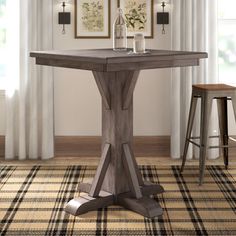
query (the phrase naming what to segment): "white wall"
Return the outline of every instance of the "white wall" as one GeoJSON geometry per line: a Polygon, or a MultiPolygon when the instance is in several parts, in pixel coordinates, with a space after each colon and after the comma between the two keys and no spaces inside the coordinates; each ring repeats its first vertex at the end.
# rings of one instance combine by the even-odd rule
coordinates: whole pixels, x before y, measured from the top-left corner
{"type": "MultiPolygon", "coordinates": [[[[91,72],[78,70],[55,68],[55,124],[56,135],[101,135],[101,101],[100,96],[91,72]]],[[[142,71],[135,90],[134,101],[134,135],[170,135],[170,112],[169,108],[170,100],[170,69],[162,69],[160,70],[150,70],[142,71]]],[[[67,10],[71,10],[72,14],[72,24],[66,27],[66,35],[61,35],[61,27],[57,22],[57,15],[61,5],[55,0],[54,23],[54,49],[75,49],[112,47],[112,39],[74,39],[74,9],[72,3],[67,10]]],[[[157,4],[155,0],[154,21],[154,39],[146,39],[147,48],[160,49],[170,49],[170,36],[169,27],[167,26],[165,35],[161,35],[161,27],[156,24],[157,4]]],[[[111,23],[113,22],[116,12],[116,0],[111,0],[111,23]]],[[[129,40],[129,47],[132,47],[132,40],[129,40]]]]}
{"type": "MultiPolygon", "coordinates": [[[[55,71],[55,131],[56,135],[101,135],[101,103],[100,96],[91,73],[87,71],[81,71],[77,70],[56,68],[55,71]]],[[[170,111],[169,107],[170,103],[170,69],[162,69],[160,70],[148,70],[142,71],[135,91],[134,100],[134,135],[170,135],[170,111]]],[[[57,24],[57,14],[61,9],[60,5],[57,0],[54,0],[54,48],[59,49],[101,48],[112,46],[112,39],[74,39],[74,10],[73,5],[70,5],[68,10],[72,11],[72,24],[66,27],[66,35],[61,35],[61,26],[57,24]]],[[[154,39],[147,40],[147,47],[159,49],[169,49],[171,37],[168,25],[165,36],[161,34],[161,27],[156,24],[157,0],[155,0],[154,21],[154,39]]],[[[0,112],[1,116],[0,123],[0,135],[4,135],[5,131],[5,108],[4,93],[0,92],[0,112]]],[[[233,119],[232,109],[230,109],[230,126],[231,133],[236,134],[235,123],[233,119]]],[[[112,4],[111,19],[111,23],[114,19],[116,10],[116,0],[111,0],[112,4]]],[[[129,46],[132,46],[131,41],[129,41],[129,46]]]]}

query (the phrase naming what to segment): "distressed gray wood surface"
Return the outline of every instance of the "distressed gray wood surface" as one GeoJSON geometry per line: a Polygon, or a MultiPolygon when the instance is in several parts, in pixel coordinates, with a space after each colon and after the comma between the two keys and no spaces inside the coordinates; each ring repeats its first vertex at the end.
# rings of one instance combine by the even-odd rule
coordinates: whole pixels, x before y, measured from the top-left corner
{"type": "Polygon", "coordinates": [[[70,214],[75,215],[80,215],[88,212],[89,211],[97,210],[99,208],[103,208],[113,204],[114,202],[114,196],[111,194],[101,191],[99,197],[93,198],[89,196],[90,195],[84,193],[79,196],[81,197],[72,199],[67,203],[65,210],[67,212],[70,214]]]}
{"type": "Polygon", "coordinates": [[[93,74],[97,85],[101,96],[102,98],[103,103],[106,109],[110,110],[110,106],[111,100],[110,93],[108,89],[107,83],[107,79],[105,79],[106,73],[105,75],[95,71],[93,71],[93,74]]]}
{"type": "Polygon", "coordinates": [[[97,85],[102,98],[102,144],[103,154],[94,179],[92,184],[80,183],[79,190],[87,193],[80,197],[72,200],[68,203],[65,210],[70,214],[77,215],[93,210],[113,204],[118,204],[143,215],[147,217],[153,217],[161,215],[163,211],[158,202],[148,197],[153,194],[160,194],[165,191],[161,185],[144,182],[140,172],[132,150],[133,146],[133,94],[140,70],[145,69],[176,67],[199,65],[199,59],[207,57],[207,53],[201,52],[192,52],[157,50],[152,50],[147,54],[130,54],[127,52],[116,52],[111,49],[92,49],[90,50],[74,50],[31,52],[30,56],[36,58],[36,64],[42,65],[88,70],[92,71],[97,85]]]}
{"type": "Polygon", "coordinates": [[[98,166],[97,171],[93,180],[93,181],[89,194],[92,197],[98,197],[104,180],[105,174],[109,165],[110,159],[110,149],[111,145],[109,144],[105,144],[102,154],[100,162],[98,166]]]}
{"type": "Polygon", "coordinates": [[[128,144],[123,144],[123,165],[126,172],[126,175],[128,178],[130,189],[133,194],[133,198],[134,197],[137,199],[142,198],[142,195],[141,190],[139,185],[139,181],[137,175],[131,152],[128,144]]]}
{"type": "Polygon", "coordinates": [[[133,98],[132,98],[128,109],[123,110],[123,92],[128,84],[130,84],[126,82],[134,78],[129,76],[130,75],[128,71],[123,71],[119,72],[97,72],[105,78],[106,82],[111,98],[111,110],[107,110],[103,102],[102,107],[102,142],[103,146],[107,143],[111,143],[111,159],[104,181],[103,186],[103,190],[110,192],[116,195],[125,192],[129,191],[129,187],[126,174],[124,168],[122,158],[123,151],[122,146],[126,142],[132,146],[133,130],[133,98]]]}
{"type": "MultiPolygon", "coordinates": [[[[140,186],[141,192],[143,196],[148,196],[153,195],[160,194],[164,193],[164,189],[161,185],[146,181],[145,180],[144,185],[140,186]]],[[[92,184],[90,183],[80,183],[79,186],[79,191],[82,192],[89,193],[91,189],[92,184]]],[[[120,197],[132,197],[133,195],[134,194],[130,191],[128,192],[127,192],[119,194],[120,197]]]]}
{"type": "Polygon", "coordinates": [[[137,199],[126,197],[119,197],[118,195],[118,203],[126,208],[138,213],[146,217],[151,218],[158,216],[161,216],[163,213],[163,211],[161,207],[158,202],[146,196],[139,199],[137,199]]]}
{"type": "Polygon", "coordinates": [[[128,79],[127,78],[126,84],[123,90],[123,109],[128,109],[131,101],[133,97],[133,93],[139,76],[140,72],[141,71],[131,71],[130,73],[129,71],[129,76],[132,78],[128,79]]]}
{"type": "MultiPolygon", "coordinates": [[[[106,199],[111,204],[117,204],[121,205],[137,212],[145,216],[150,217],[158,216],[162,213],[162,209],[158,203],[149,197],[150,195],[163,193],[164,189],[160,185],[148,183],[143,181],[136,161],[132,152],[133,124],[133,93],[139,72],[137,71],[122,71],[118,72],[93,72],[99,88],[102,99],[102,140],[103,154],[92,184],[80,184],[79,190],[90,194],[87,195],[93,197],[98,196],[101,192],[114,195],[114,199],[112,203],[110,202],[110,198],[104,198],[98,202],[98,207],[102,204],[106,205],[106,199]],[[100,191],[102,182],[102,191],[100,191]]],[[[94,206],[95,200],[86,201],[78,199],[75,201],[71,200],[68,205],[67,209],[76,214],[82,214],[92,209],[90,205],[94,206]]]]}
{"type": "Polygon", "coordinates": [[[148,50],[151,52],[147,54],[129,54],[127,50],[127,52],[116,52],[111,49],[92,49],[88,50],[67,50],[41,51],[31,52],[30,56],[36,58],[36,64],[41,65],[45,65],[59,67],[72,68],[105,72],[113,71],[132,70],[152,69],[157,68],[177,67],[198,65],[201,58],[207,58],[207,53],[203,52],[189,52],[179,51],[157,50],[148,50]]]}

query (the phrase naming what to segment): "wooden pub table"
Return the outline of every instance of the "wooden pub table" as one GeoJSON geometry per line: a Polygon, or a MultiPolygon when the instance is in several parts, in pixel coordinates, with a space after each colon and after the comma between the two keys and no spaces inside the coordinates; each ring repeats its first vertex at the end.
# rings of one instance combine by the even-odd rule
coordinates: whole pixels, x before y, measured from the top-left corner
{"type": "Polygon", "coordinates": [[[95,49],[93,50],[75,50],[53,51],[43,51],[31,52],[30,56],[36,58],[36,64],[49,66],[80,69],[92,71],[94,77],[102,98],[102,156],[92,183],[80,183],[78,191],[86,193],[78,198],[70,200],[65,209],[69,213],[73,215],[78,215],[114,204],[120,205],[146,217],[153,217],[162,215],[163,211],[159,203],[150,197],[151,195],[164,193],[164,189],[161,185],[148,182],[143,180],[133,153],[133,94],[140,70],[148,69],[193,66],[198,66],[200,58],[207,58],[207,53],[197,52],[172,51],[158,50],[149,50],[149,53],[143,54],[131,54],[127,52],[116,52],[111,49],[95,49]]]}

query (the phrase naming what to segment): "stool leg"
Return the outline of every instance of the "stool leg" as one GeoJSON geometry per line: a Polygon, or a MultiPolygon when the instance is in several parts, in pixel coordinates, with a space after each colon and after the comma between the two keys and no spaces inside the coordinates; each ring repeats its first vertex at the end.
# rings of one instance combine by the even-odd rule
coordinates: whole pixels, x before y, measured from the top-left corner
{"type": "Polygon", "coordinates": [[[208,143],[208,132],[210,116],[212,105],[212,97],[205,94],[201,98],[201,112],[200,131],[200,148],[199,167],[199,185],[202,185],[204,176],[205,169],[206,151],[207,153],[208,143]]]}
{"type": "MultiPolygon", "coordinates": [[[[217,100],[218,112],[219,120],[220,134],[221,144],[225,145],[223,146],[228,146],[228,123],[227,106],[227,99],[226,97],[217,100]]],[[[228,167],[228,147],[224,147],[223,149],[224,163],[226,170],[228,167]]]]}
{"type": "Polygon", "coordinates": [[[235,91],[231,98],[233,108],[235,121],[236,121],[236,93],[235,91]]]}
{"type": "Polygon", "coordinates": [[[197,104],[197,100],[198,98],[192,95],[190,107],[188,122],[186,136],[184,150],[180,172],[183,172],[186,161],[188,148],[189,146],[189,140],[191,137],[191,133],[193,125],[194,118],[197,104]]]}

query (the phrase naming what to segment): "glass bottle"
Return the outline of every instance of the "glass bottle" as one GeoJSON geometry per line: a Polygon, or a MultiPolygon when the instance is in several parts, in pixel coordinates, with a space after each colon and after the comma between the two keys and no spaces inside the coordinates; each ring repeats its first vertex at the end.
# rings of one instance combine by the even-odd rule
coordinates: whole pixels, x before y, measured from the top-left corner
{"type": "Polygon", "coordinates": [[[118,8],[118,13],[117,17],[114,22],[113,27],[113,50],[116,51],[126,51],[127,49],[127,28],[126,23],[124,18],[122,9],[120,8],[118,8]]]}

